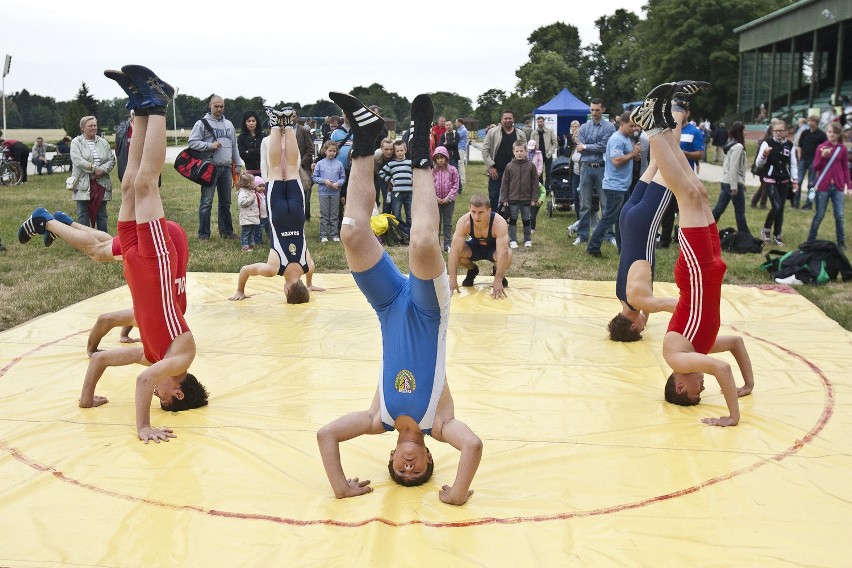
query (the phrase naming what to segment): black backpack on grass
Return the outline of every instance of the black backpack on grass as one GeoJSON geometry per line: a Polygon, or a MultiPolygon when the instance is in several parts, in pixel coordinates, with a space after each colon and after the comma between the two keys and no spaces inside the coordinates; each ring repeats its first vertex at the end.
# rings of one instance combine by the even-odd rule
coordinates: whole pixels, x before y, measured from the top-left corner
{"type": "Polygon", "coordinates": [[[760,265],[762,269],[768,271],[771,278],[786,278],[792,275],[805,284],[824,284],[835,279],[839,273],[844,281],[852,280],[852,266],[840,247],[834,242],[822,240],[815,240],[802,243],[797,250],[787,252],[776,250],[769,251],[765,256],[768,261],[760,265]]]}
{"type": "Polygon", "coordinates": [[[755,237],[749,232],[740,232],[731,227],[719,231],[721,250],[728,252],[739,253],[762,253],[763,241],[755,237]]]}

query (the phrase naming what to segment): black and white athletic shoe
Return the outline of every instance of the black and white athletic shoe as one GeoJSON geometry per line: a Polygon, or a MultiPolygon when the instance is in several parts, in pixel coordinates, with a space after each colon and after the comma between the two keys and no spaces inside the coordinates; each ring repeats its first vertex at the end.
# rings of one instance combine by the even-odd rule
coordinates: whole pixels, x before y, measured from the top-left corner
{"type": "Polygon", "coordinates": [[[430,148],[430,135],[434,113],[432,99],[426,94],[420,94],[412,101],[411,110],[411,116],[413,124],[412,131],[409,141],[409,148],[412,167],[419,168],[431,168],[432,164],[430,148]]]}
{"type": "Polygon", "coordinates": [[[384,119],[367,108],[361,101],[349,94],[338,92],[330,92],[328,97],[341,108],[348,119],[350,127],[353,134],[351,156],[354,157],[374,156],[376,140],[383,130],[385,125],[384,119]]]}
{"type": "Polygon", "coordinates": [[[631,114],[631,121],[648,131],[656,129],[672,128],[677,125],[671,116],[670,109],[670,94],[674,83],[664,83],[659,85],[650,91],[644,100],[642,106],[636,108],[631,114]]]}
{"type": "Polygon", "coordinates": [[[689,104],[692,96],[709,87],[709,83],[703,81],[683,80],[675,83],[673,88],[671,97],[674,104],[680,107],[685,111],[689,110],[689,104]]]}
{"type": "Polygon", "coordinates": [[[284,127],[282,121],[284,110],[277,110],[271,107],[264,107],[264,110],[268,118],[270,128],[276,126],[284,127]]]}
{"type": "Polygon", "coordinates": [[[474,268],[468,269],[466,276],[461,285],[464,287],[471,287],[474,285],[474,281],[478,274],[479,274],[479,270],[478,266],[474,264],[474,268]]]}
{"type": "Polygon", "coordinates": [[[40,207],[34,210],[30,217],[20,226],[18,233],[18,239],[21,244],[27,243],[36,234],[41,235],[45,233],[46,228],[46,224],[49,220],[53,220],[53,216],[45,209],[40,207]]]}

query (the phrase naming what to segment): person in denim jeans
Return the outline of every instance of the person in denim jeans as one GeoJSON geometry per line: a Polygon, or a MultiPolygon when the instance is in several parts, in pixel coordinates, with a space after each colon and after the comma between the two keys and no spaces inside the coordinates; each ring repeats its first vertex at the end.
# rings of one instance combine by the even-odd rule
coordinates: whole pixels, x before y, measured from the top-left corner
{"type": "Polygon", "coordinates": [[[844,193],[852,189],[848,165],[848,151],[842,140],[841,128],[839,123],[833,122],[828,124],[826,128],[828,140],[817,147],[814,158],[813,165],[816,182],[815,187],[816,191],[815,198],[816,209],[808,237],[808,241],[815,240],[817,236],[819,227],[825,215],[829,199],[832,204],[835,220],[837,243],[840,247],[845,249],[844,214],[844,193]]]}
{"type": "Polygon", "coordinates": [[[604,174],[604,161],[603,156],[609,139],[615,131],[615,127],[610,123],[602,119],[604,109],[602,98],[593,98],[590,102],[590,111],[592,119],[579,127],[577,148],[581,155],[580,160],[581,164],[579,188],[581,196],[578,229],[578,237],[574,242],[575,246],[588,242],[591,231],[592,217],[591,209],[594,192],[598,194],[602,209],[605,205],[605,198],[602,185],[604,174]]]}
{"type": "Polygon", "coordinates": [[[800,134],[796,144],[796,149],[798,161],[798,177],[799,191],[794,195],[793,207],[798,208],[801,201],[801,194],[805,191],[804,180],[806,172],[808,176],[807,192],[804,208],[809,210],[813,205],[810,193],[814,186],[816,179],[813,164],[816,150],[819,145],[827,141],[826,133],[819,128],[819,118],[811,115],[808,119],[808,126],[800,134]]]}
{"type": "Polygon", "coordinates": [[[209,240],[212,207],[214,191],[218,196],[218,228],[221,239],[235,239],[231,210],[232,163],[236,165],[237,174],[241,172],[242,162],[239,154],[234,125],[224,115],[224,100],[219,95],[213,95],[209,103],[210,110],[203,119],[196,122],[189,137],[189,148],[203,152],[211,157],[216,166],[215,178],[210,186],[202,186],[199,208],[199,225],[198,236],[199,240],[209,240]],[[205,126],[203,120],[207,121],[213,133],[205,126]]]}
{"type": "Polygon", "coordinates": [[[738,232],[750,233],[746,220],[745,209],[745,186],[746,158],[744,144],[744,125],[741,121],[737,121],[732,124],[728,132],[729,139],[722,147],[724,154],[723,171],[719,197],[717,203],[712,212],[716,222],[721,217],[729,203],[733,203],[735,218],[738,232]]]}

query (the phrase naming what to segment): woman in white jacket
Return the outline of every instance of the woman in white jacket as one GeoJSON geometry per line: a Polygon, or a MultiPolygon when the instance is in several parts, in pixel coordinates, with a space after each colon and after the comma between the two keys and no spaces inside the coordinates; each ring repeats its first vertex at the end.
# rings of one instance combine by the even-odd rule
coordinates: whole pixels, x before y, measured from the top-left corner
{"type": "Polygon", "coordinates": [[[727,207],[729,202],[733,202],[737,231],[751,234],[746,221],[745,206],[745,189],[746,155],[744,143],[744,122],[736,121],[731,126],[728,132],[728,140],[722,148],[725,154],[721,184],[721,188],[718,200],[712,212],[713,216],[717,223],[727,207]]]}

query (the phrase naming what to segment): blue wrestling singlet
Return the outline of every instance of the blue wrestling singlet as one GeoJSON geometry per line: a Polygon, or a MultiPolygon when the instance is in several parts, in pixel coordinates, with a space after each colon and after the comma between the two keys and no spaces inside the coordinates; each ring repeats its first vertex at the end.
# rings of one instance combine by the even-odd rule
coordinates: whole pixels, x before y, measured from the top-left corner
{"type": "Polygon", "coordinates": [[[300,180],[275,180],[269,193],[267,201],[268,214],[271,230],[271,248],[277,252],[280,260],[279,275],[283,275],[284,271],[289,263],[298,263],[306,274],[309,270],[307,262],[307,249],[304,232],[305,219],[304,200],[304,194],[300,180]]]}
{"type": "Polygon", "coordinates": [[[438,402],[443,391],[445,380],[446,338],[450,304],[449,282],[446,271],[434,280],[421,280],[412,275],[407,278],[401,274],[385,251],[378,263],[366,271],[352,273],[355,281],[377,314],[380,322],[382,337],[382,358],[379,380],[381,419],[386,430],[393,431],[395,419],[402,415],[408,416],[415,420],[422,432],[430,435],[438,402]]]}
{"type": "Polygon", "coordinates": [[[667,188],[654,182],[648,184],[640,180],[636,185],[629,200],[624,204],[620,215],[621,249],[616,284],[616,294],[618,299],[622,301],[632,310],[637,310],[627,302],[626,284],[630,268],[636,261],[645,260],[651,264],[652,276],[652,285],[655,260],[655,248],[657,231],[663,215],[672,197],[672,193],[667,188]]]}

